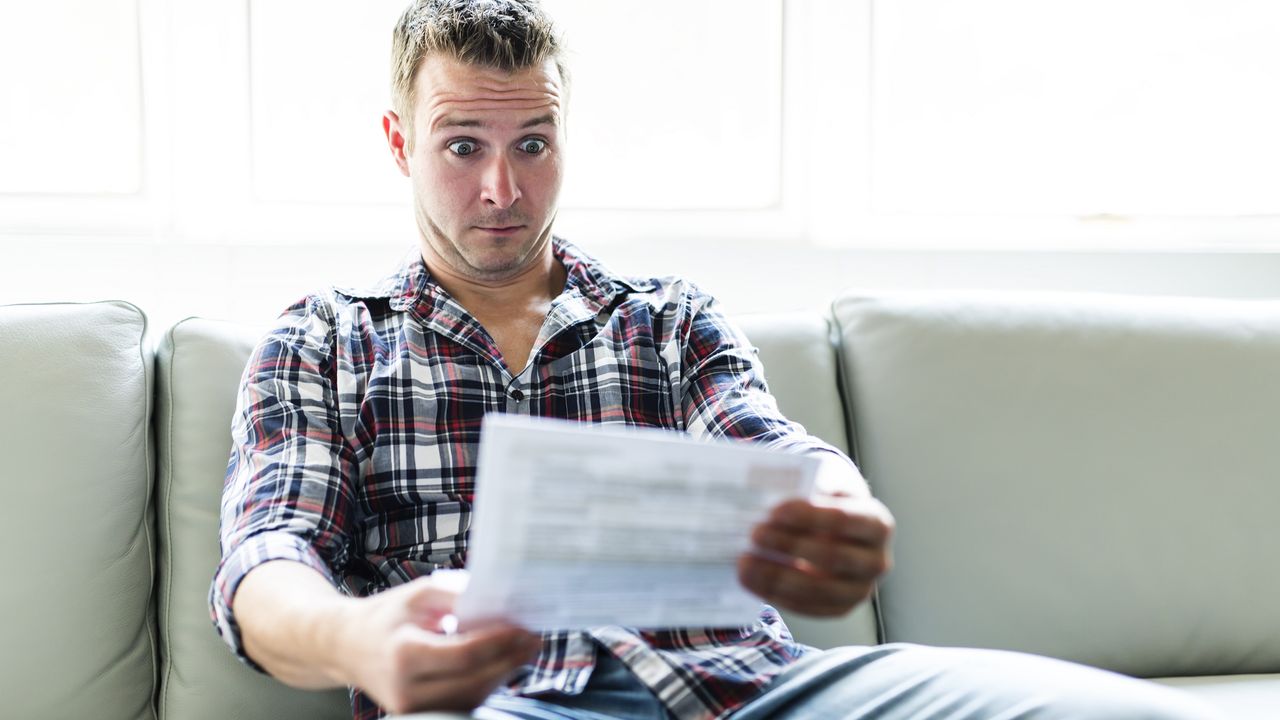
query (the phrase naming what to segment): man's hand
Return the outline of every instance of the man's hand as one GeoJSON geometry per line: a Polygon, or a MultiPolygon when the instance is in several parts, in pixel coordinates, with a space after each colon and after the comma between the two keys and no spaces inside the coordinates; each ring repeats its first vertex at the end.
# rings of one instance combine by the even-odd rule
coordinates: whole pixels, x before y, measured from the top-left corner
{"type": "Polygon", "coordinates": [[[533,660],[541,645],[539,637],[515,626],[497,625],[453,636],[442,632],[441,621],[451,613],[457,594],[450,583],[427,576],[363,599],[342,596],[320,573],[298,562],[279,560],[261,564],[246,575],[234,600],[234,611],[241,628],[246,653],[278,679],[294,687],[319,688],[355,685],[394,715],[423,710],[469,710],[477,706],[518,667],[533,660]]]}
{"type": "Polygon", "coordinates": [[[819,478],[819,494],[814,500],[790,500],[776,506],[765,521],[754,528],[751,538],[758,551],[743,555],[738,562],[739,579],[748,590],[780,608],[815,616],[838,616],[847,613],[871,594],[876,580],[892,566],[889,544],[894,528],[894,518],[883,504],[871,497],[860,475],[850,466],[838,467],[828,462],[819,478]]]}
{"type": "Polygon", "coordinates": [[[498,625],[456,635],[445,635],[440,623],[451,611],[456,595],[434,584],[429,576],[348,605],[341,642],[347,651],[341,655],[342,674],[393,715],[426,710],[468,711],[480,705],[488,695],[521,665],[534,661],[541,644],[539,636],[514,626],[498,625]]]}

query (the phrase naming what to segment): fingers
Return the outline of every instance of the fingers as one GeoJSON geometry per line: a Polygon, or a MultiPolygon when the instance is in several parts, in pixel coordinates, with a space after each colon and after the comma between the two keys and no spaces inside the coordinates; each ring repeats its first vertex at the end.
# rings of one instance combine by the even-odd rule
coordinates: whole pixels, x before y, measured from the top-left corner
{"type": "Polygon", "coordinates": [[[884,505],[874,498],[830,498],[826,498],[823,506],[803,499],[789,500],[774,507],[766,523],[797,532],[828,535],[870,545],[882,545],[888,542],[894,528],[893,519],[884,505]]]}
{"type": "Polygon", "coordinates": [[[484,666],[475,668],[470,675],[445,678],[434,677],[416,681],[409,686],[409,706],[405,711],[428,710],[438,710],[466,712],[482,704],[495,688],[505,683],[521,663],[513,664],[507,659],[498,659],[484,666]]]}
{"type": "Polygon", "coordinates": [[[404,634],[397,640],[397,675],[419,679],[442,676],[466,676],[495,663],[504,663],[513,668],[534,660],[542,644],[539,637],[519,628],[502,625],[457,635],[443,635],[407,626],[400,631],[404,634]]]}
{"type": "Polygon", "coordinates": [[[869,596],[874,586],[872,579],[851,580],[822,575],[760,557],[745,555],[739,559],[738,567],[739,577],[744,587],[768,602],[782,608],[814,616],[827,617],[843,615],[869,596]]]}
{"type": "Polygon", "coordinates": [[[416,580],[404,586],[404,590],[408,595],[405,607],[412,622],[428,630],[441,631],[440,623],[443,618],[452,613],[458,594],[452,590],[439,587],[432,583],[432,578],[428,577],[416,580]]]}
{"type": "Polygon", "coordinates": [[[435,675],[413,678],[403,678],[393,686],[388,697],[374,698],[394,714],[428,710],[455,711],[468,711],[480,705],[494,689],[505,682],[520,665],[503,658],[473,669],[469,674],[444,676],[435,675]]]}
{"type": "Polygon", "coordinates": [[[775,507],[767,520],[753,529],[752,540],[759,552],[743,556],[739,563],[739,576],[744,587],[769,602],[783,608],[818,616],[843,615],[871,594],[876,579],[890,569],[891,561],[888,546],[894,527],[892,517],[880,502],[870,497],[830,497],[822,506],[806,500],[787,501],[775,507]]]}
{"type": "Polygon", "coordinates": [[[488,628],[472,633],[444,637],[412,626],[405,626],[394,640],[393,658],[390,670],[391,680],[376,697],[380,704],[397,714],[418,710],[468,710],[481,704],[487,695],[521,666],[534,660],[541,645],[540,638],[521,629],[508,626],[488,628]]]}
{"type": "Polygon", "coordinates": [[[803,561],[819,572],[839,578],[856,581],[873,580],[889,570],[891,562],[887,549],[882,545],[861,544],[834,538],[830,535],[797,532],[785,526],[765,524],[754,528],[751,538],[755,545],[775,556],[781,556],[803,561]]]}

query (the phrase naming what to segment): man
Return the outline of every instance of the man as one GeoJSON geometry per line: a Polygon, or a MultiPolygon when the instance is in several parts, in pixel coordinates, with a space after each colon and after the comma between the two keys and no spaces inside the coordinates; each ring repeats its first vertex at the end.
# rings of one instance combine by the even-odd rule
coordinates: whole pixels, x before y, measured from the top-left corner
{"type": "Polygon", "coordinates": [[[1082,693],[1123,717],[1203,717],[1174,714],[1180,696],[1116,676],[1029,656],[893,646],[822,653],[795,643],[772,607],[751,628],[645,631],[611,627],[538,636],[508,625],[452,636],[440,631],[454,597],[431,579],[434,569],[463,567],[480,421],[487,411],[670,428],[697,436],[750,439],[781,450],[820,454],[822,497],[782,504],[751,536],[765,552],[740,558],[743,585],[770,604],[813,615],[842,615],[864,600],[890,564],[891,515],[870,494],[852,462],[777,413],[749,344],[722,316],[711,298],[681,280],[622,278],[552,233],[565,159],[565,72],[552,26],[533,0],[420,0],[406,11],[394,32],[393,104],[383,123],[390,152],[412,184],[421,255],[371,293],[334,291],[305,298],[258,347],[246,370],[238,407],[222,517],[223,558],[210,593],[216,627],[240,658],[293,686],[313,688],[351,685],[356,718],[429,709],[476,710],[477,717],[666,718],[887,715],[897,717],[1025,717],[1042,708],[1077,714],[1082,693]],[[1052,689],[1022,677],[1050,672],[1059,679],[1052,689]]]}

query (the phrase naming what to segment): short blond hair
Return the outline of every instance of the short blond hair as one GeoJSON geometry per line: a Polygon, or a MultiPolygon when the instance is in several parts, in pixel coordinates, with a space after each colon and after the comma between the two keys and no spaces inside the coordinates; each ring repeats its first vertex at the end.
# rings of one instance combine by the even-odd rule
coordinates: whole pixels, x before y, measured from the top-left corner
{"type": "Polygon", "coordinates": [[[555,61],[562,85],[567,89],[568,77],[564,61],[562,43],[551,20],[536,0],[413,0],[402,14],[393,31],[391,67],[392,73],[392,105],[412,143],[412,110],[415,99],[415,80],[424,58],[433,53],[466,63],[512,72],[542,65],[549,60],[555,61]]]}

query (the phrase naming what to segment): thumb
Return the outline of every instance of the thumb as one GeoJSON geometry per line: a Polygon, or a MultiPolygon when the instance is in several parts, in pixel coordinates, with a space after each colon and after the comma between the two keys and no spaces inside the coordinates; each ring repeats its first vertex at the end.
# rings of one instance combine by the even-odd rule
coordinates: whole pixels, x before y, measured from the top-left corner
{"type": "Polygon", "coordinates": [[[408,596],[406,600],[406,606],[410,616],[415,623],[432,630],[438,630],[441,619],[452,613],[458,596],[461,590],[454,581],[438,578],[434,574],[426,577],[417,579],[408,584],[408,596]]]}

